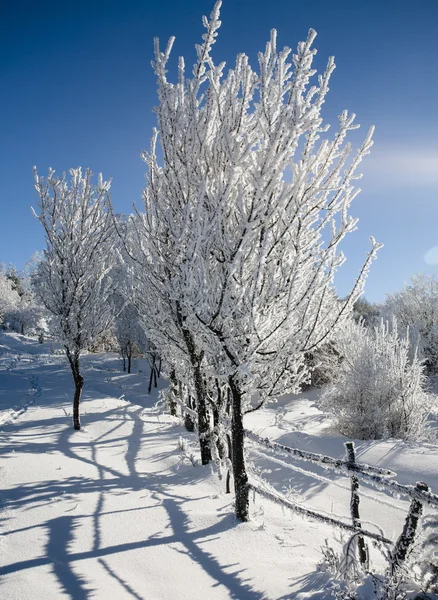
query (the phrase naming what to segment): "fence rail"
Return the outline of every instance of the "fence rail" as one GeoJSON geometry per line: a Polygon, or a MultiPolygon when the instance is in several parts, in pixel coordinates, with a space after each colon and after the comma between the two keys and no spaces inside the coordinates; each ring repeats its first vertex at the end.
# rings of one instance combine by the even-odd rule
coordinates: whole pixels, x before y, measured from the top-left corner
{"type": "MultiPolygon", "coordinates": [[[[348,460],[342,460],[286,446],[262,437],[246,429],[245,436],[253,442],[265,448],[274,453],[312,463],[349,477],[351,494],[350,509],[352,524],[346,523],[338,519],[301,506],[284,496],[253,483],[248,484],[250,490],[273,502],[285,506],[291,510],[308,518],[329,524],[353,533],[357,542],[357,549],[360,563],[366,568],[369,562],[369,553],[364,537],[395,546],[389,554],[389,568],[392,575],[401,569],[408,553],[415,540],[418,524],[423,511],[423,504],[438,507],[438,496],[430,491],[428,485],[423,482],[417,482],[416,486],[403,485],[393,479],[387,479],[397,475],[392,471],[356,462],[354,443],[350,442],[345,443],[348,460]],[[360,517],[359,506],[360,502],[359,485],[360,478],[382,491],[386,491],[395,496],[402,494],[408,496],[411,501],[402,532],[395,543],[383,535],[372,532],[363,528],[360,517]]],[[[294,470],[295,466],[256,450],[257,454],[281,463],[284,467],[288,467],[294,470]]],[[[321,477],[310,472],[305,472],[310,476],[321,477]]]]}
{"type": "Polygon", "coordinates": [[[255,492],[261,496],[277,504],[285,506],[296,513],[317,521],[326,523],[333,526],[358,534],[366,536],[374,540],[382,542],[391,545],[395,542],[379,534],[355,527],[355,526],[332,517],[324,515],[315,511],[303,507],[283,496],[267,490],[253,483],[248,483],[249,489],[255,492]]]}
{"type": "Polygon", "coordinates": [[[395,472],[365,464],[338,459],[328,456],[301,450],[283,445],[262,437],[248,430],[245,430],[245,436],[252,441],[276,453],[286,456],[292,457],[302,461],[314,463],[326,469],[330,469],[344,475],[354,474],[360,479],[376,488],[380,490],[384,490],[396,497],[401,494],[429,505],[438,507],[438,495],[430,491],[414,486],[401,484],[395,480],[387,478],[396,476],[395,472]]]}

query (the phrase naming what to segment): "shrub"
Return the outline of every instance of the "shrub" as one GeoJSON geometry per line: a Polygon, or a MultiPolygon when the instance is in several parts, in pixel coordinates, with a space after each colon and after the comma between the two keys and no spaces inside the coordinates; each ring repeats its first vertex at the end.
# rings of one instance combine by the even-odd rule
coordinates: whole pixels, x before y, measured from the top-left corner
{"type": "Polygon", "coordinates": [[[414,439],[425,434],[431,399],[425,390],[425,379],[424,368],[416,355],[410,356],[408,335],[399,337],[395,320],[390,324],[382,320],[379,326],[368,328],[362,323],[349,322],[345,326],[338,342],[340,352],[343,357],[336,379],[325,391],[322,398],[322,407],[336,419],[338,428],[344,435],[358,439],[400,438],[405,440],[414,439]]]}

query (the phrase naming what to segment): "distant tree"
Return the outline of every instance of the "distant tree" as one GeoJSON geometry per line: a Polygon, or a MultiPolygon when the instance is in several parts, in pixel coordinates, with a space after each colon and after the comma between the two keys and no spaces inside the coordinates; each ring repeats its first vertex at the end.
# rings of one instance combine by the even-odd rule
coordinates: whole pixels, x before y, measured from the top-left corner
{"type": "Polygon", "coordinates": [[[140,332],[139,331],[140,325],[138,312],[135,307],[131,304],[123,302],[123,299],[119,299],[123,304],[120,309],[116,311],[114,318],[114,332],[118,344],[119,352],[122,358],[123,370],[131,373],[133,355],[136,349],[139,345],[140,332]]]}
{"type": "Polygon", "coordinates": [[[14,265],[10,265],[6,272],[6,278],[11,281],[12,289],[17,292],[20,297],[24,295],[25,291],[24,287],[23,276],[19,273],[14,265]]]}
{"type": "Polygon", "coordinates": [[[80,402],[84,381],[81,371],[80,354],[83,349],[88,348],[99,335],[107,329],[112,318],[112,313],[108,298],[112,291],[111,281],[108,274],[112,266],[112,248],[114,237],[113,221],[110,210],[109,190],[111,182],[105,182],[99,174],[97,186],[91,184],[92,173],[87,169],[84,176],[79,168],[70,171],[70,179],[64,175],[58,179],[50,169],[47,179],[40,177],[34,169],[35,187],[40,199],[38,212],[33,212],[44,228],[46,239],[46,248],[33,276],[34,286],[39,297],[50,314],[63,343],[74,381],[73,422],[75,431],[80,429],[80,402]]]}
{"type": "Polygon", "coordinates": [[[353,316],[356,321],[362,321],[365,325],[370,326],[374,326],[379,324],[380,320],[380,307],[375,303],[369,302],[364,296],[360,296],[356,301],[353,307],[353,316]]]}
{"type": "Polygon", "coordinates": [[[8,313],[16,308],[20,301],[20,297],[14,286],[13,282],[11,280],[7,275],[7,271],[5,266],[0,264],[0,324],[6,325],[5,320],[8,313]]]}
{"type": "Polygon", "coordinates": [[[428,373],[438,373],[438,279],[436,275],[415,274],[407,284],[400,291],[387,295],[383,308],[386,315],[395,315],[400,329],[408,332],[411,344],[414,348],[418,346],[420,358],[424,359],[428,373]]]}

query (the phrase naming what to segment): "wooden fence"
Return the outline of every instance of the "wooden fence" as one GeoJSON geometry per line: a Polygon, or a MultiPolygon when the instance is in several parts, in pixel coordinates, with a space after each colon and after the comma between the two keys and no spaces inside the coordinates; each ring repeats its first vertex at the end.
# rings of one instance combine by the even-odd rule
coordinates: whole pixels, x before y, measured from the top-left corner
{"type": "MultiPolygon", "coordinates": [[[[431,492],[425,482],[417,482],[416,486],[402,485],[393,478],[397,475],[389,470],[360,463],[356,461],[354,442],[345,442],[347,461],[282,445],[260,436],[248,430],[244,430],[246,438],[277,455],[258,454],[285,467],[297,470],[295,466],[278,458],[278,455],[316,464],[321,467],[349,477],[351,493],[350,504],[351,524],[303,507],[275,491],[264,489],[260,484],[254,483],[248,484],[251,490],[265,498],[284,506],[301,515],[318,520],[350,532],[357,537],[358,560],[365,566],[369,563],[368,550],[364,538],[369,538],[392,546],[390,553],[390,572],[393,576],[402,566],[415,539],[424,504],[438,508],[438,495],[431,492]],[[396,497],[403,495],[410,499],[410,504],[402,531],[395,543],[381,534],[375,533],[362,527],[359,508],[360,504],[359,482],[361,480],[381,491],[385,491],[396,497]]],[[[322,478],[306,470],[305,474],[312,477],[322,478]]]]}

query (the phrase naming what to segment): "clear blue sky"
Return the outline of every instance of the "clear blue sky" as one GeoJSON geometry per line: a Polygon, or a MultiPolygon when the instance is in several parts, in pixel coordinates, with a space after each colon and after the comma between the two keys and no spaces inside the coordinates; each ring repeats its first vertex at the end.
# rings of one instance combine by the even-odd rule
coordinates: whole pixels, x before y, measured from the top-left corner
{"type": "MultiPolygon", "coordinates": [[[[171,0],[160,3],[147,0],[57,0],[4,0],[0,9],[0,262],[13,262],[21,269],[33,252],[44,246],[41,227],[31,214],[30,205],[36,202],[31,170],[34,163],[44,175],[50,165],[59,172],[81,165],[113,178],[112,197],[117,212],[130,213],[133,201],[139,203],[146,169],[140,158],[141,150],[148,147],[154,116],[152,110],[156,103],[155,80],[150,63],[153,57],[153,36],[159,36],[163,45],[169,36],[175,35],[174,62],[181,53],[189,66],[195,59],[194,46],[203,34],[201,15],[210,14],[213,0],[171,0]]],[[[382,300],[386,293],[398,289],[415,271],[436,272],[438,265],[428,265],[423,256],[438,243],[438,1],[352,0],[224,0],[221,17],[223,22],[214,51],[216,59],[231,63],[237,52],[246,52],[255,64],[257,51],[263,49],[271,28],[277,28],[280,44],[295,48],[298,41],[304,39],[310,26],[317,30],[317,67],[323,69],[328,55],[335,55],[337,63],[325,112],[328,121],[336,127],[336,115],[346,108],[356,113],[365,133],[370,124],[376,124],[375,147],[363,167],[362,192],[352,207],[352,214],[360,218],[359,228],[344,245],[348,261],[337,278],[341,295],[346,292],[366,253],[370,233],[385,245],[371,271],[365,295],[371,300],[382,300]]]]}

